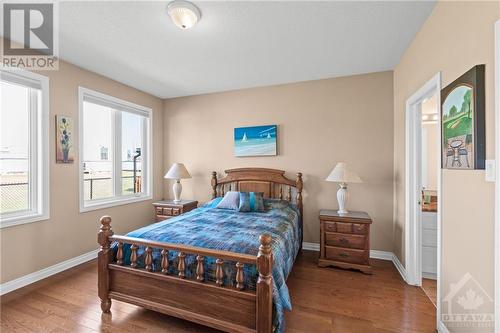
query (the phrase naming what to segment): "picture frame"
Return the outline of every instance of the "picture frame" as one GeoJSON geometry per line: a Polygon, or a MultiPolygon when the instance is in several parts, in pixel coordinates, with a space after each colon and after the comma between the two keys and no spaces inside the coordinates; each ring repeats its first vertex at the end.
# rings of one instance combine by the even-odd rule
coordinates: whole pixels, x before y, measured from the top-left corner
{"type": "Polygon", "coordinates": [[[442,136],[441,149],[442,169],[457,169],[462,170],[485,169],[485,155],[486,151],[485,144],[486,139],[485,134],[485,65],[476,65],[457,79],[441,90],[441,132],[442,136]]]}
{"type": "Polygon", "coordinates": [[[62,115],[56,115],[55,119],[56,155],[56,163],[61,164],[70,164],[74,163],[75,157],[73,141],[73,122],[71,117],[62,115]]]}
{"type": "Polygon", "coordinates": [[[238,157],[259,156],[277,156],[277,125],[262,125],[258,126],[244,127],[234,128],[234,156],[238,157]]]}

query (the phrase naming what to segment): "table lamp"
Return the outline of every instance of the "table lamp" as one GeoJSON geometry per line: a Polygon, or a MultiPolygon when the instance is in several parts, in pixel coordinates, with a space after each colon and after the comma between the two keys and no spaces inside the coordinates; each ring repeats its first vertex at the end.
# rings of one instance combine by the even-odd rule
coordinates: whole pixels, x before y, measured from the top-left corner
{"type": "Polygon", "coordinates": [[[348,214],[346,207],[349,197],[347,189],[347,183],[361,183],[362,181],[358,175],[354,172],[348,169],[347,164],[343,162],[339,162],[331,172],[326,179],[326,181],[336,182],[340,183],[340,187],[337,193],[337,197],[339,206],[338,214],[348,214]]]}
{"type": "Polygon", "coordinates": [[[183,163],[174,163],[165,175],[164,178],[167,179],[175,179],[175,182],[173,186],[174,199],[174,203],[180,203],[181,199],[182,186],[179,179],[186,179],[191,178],[191,176],[185,167],[183,163]]]}

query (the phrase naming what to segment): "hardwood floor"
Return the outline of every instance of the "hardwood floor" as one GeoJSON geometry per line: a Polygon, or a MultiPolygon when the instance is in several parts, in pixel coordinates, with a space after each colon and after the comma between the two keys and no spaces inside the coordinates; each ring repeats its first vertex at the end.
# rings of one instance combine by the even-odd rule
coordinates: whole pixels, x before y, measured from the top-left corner
{"type": "Polygon", "coordinates": [[[428,296],[432,303],[436,306],[437,298],[437,281],[432,279],[423,278],[422,281],[422,289],[427,296],[428,296]]]}
{"type": "MultiPolygon", "coordinates": [[[[360,273],[330,268],[318,268],[316,263],[318,252],[305,251],[298,259],[288,280],[293,307],[293,311],[286,314],[287,332],[335,332],[350,333],[421,332],[435,332],[435,308],[420,288],[406,285],[390,261],[373,260],[373,275],[364,275],[360,273]]],[[[218,332],[218,331],[114,300],[110,315],[102,315],[97,294],[96,262],[93,261],[16,291],[1,297],[1,332],[170,332],[218,332]]]]}

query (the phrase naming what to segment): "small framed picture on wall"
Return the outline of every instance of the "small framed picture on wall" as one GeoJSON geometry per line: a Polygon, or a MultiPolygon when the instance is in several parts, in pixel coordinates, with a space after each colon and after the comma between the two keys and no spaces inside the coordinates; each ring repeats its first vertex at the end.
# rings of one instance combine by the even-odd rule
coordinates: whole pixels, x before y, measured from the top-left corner
{"type": "Polygon", "coordinates": [[[485,65],[477,65],[468,71],[444,88],[441,92],[442,160],[442,168],[447,169],[459,169],[468,170],[485,168],[485,65]]]}
{"type": "Polygon", "coordinates": [[[56,163],[69,164],[74,163],[75,155],[73,145],[73,123],[71,117],[59,115],[56,115],[56,163]]]}

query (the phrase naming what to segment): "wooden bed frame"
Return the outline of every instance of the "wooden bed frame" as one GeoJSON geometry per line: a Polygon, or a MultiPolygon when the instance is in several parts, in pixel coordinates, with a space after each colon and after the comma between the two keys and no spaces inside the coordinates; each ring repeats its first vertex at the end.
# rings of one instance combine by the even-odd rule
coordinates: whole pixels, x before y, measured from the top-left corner
{"type": "MultiPolygon", "coordinates": [[[[98,235],[98,242],[101,246],[98,256],[98,294],[101,301],[101,308],[104,313],[110,313],[111,299],[122,301],[228,332],[247,332],[272,333],[272,274],[273,258],[271,248],[271,236],[264,234],[260,236],[260,246],[257,256],[190,246],[153,241],[113,234],[110,216],[103,216],[100,220],[101,226],[98,235]],[[243,265],[256,265],[259,275],[255,291],[245,289],[243,265]],[[204,281],[204,257],[216,257],[216,283],[204,281]],[[224,261],[236,262],[236,282],[235,287],[224,286],[224,261]],[[196,255],[197,262],[196,277],[188,279],[185,273],[186,267],[185,260],[186,254],[196,255]],[[152,249],[161,249],[161,271],[152,271],[152,249]],[[176,275],[168,274],[168,267],[174,263],[168,260],[168,251],[178,251],[178,261],[175,268],[176,275]],[[137,250],[139,245],[145,247],[145,268],[137,268],[137,250]],[[130,265],[125,266],[123,256],[123,244],[131,244],[130,265]],[[116,259],[111,248],[113,242],[118,243],[116,259]]],[[[296,204],[301,213],[300,227],[302,231],[302,176],[299,172],[295,181],[286,178],[281,170],[258,168],[240,168],[225,171],[227,176],[218,180],[216,171],[212,173],[212,198],[223,196],[227,190],[264,192],[264,197],[287,200],[296,204]]]]}

